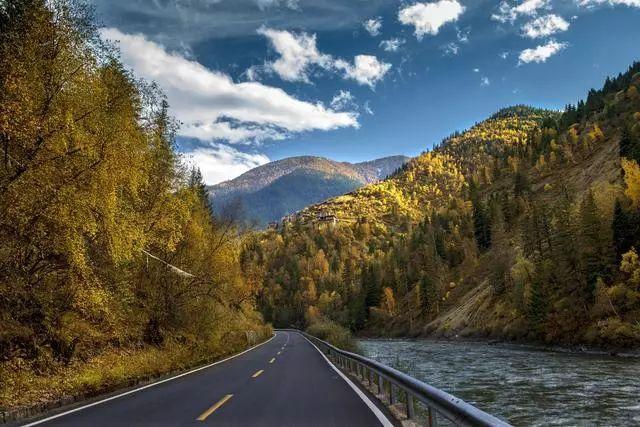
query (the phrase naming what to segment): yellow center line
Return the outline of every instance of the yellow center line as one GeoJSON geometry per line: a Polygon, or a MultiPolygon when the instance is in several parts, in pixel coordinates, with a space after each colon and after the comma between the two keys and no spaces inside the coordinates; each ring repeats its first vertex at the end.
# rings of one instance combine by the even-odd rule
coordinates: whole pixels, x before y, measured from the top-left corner
{"type": "Polygon", "coordinates": [[[233,397],[233,394],[228,394],[225,396],[215,404],[197,418],[198,421],[205,421],[207,417],[208,417],[230,399],[233,397]]]}
{"type": "Polygon", "coordinates": [[[265,370],[260,370],[258,371],[252,375],[252,378],[255,378],[262,374],[264,371],[265,370]]]}
{"type": "Polygon", "coordinates": [[[270,364],[274,363],[275,359],[276,361],[275,357],[273,358],[269,361],[270,364]]]}

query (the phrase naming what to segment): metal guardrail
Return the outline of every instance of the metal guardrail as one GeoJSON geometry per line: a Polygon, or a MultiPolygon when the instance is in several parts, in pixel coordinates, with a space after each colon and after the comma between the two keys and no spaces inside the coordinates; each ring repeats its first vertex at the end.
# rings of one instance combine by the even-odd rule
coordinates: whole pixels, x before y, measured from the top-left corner
{"type": "Polygon", "coordinates": [[[293,330],[302,334],[313,343],[330,358],[332,362],[343,370],[358,377],[362,383],[367,382],[369,386],[376,386],[378,394],[388,398],[390,405],[400,403],[399,394],[403,394],[407,419],[415,419],[416,414],[414,400],[426,406],[426,422],[429,427],[436,427],[438,414],[457,426],[483,426],[510,427],[508,423],[497,418],[456,397],[416,379],[395,369],[360,355],[339,349],[324,341],[301,331],[293,330]]]}

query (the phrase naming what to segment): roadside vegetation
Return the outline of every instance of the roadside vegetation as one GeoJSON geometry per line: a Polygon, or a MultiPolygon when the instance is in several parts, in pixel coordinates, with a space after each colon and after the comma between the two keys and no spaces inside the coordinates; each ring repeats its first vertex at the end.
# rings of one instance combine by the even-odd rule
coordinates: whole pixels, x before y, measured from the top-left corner
{"type": "Polygon", "coordinates": [[[271,332],[255,309],[255,296],[261,283],[242,274],[239,259],[243,239],[232,222],[214,218],[199,171],[186,166],[174,150],[175,123],[170,116],[168,103],[154,85],[137,79],[119,62],[117,49],[101,43],[89,9],[81,2],[62,0],[20,0],[0,3],[0,411],[65,397],[103,391],[234,352],[265,339],[271,332]]]}
{"type": "Polygon", "coordinates": [[[257,302],[267,320],[280,324],[311,324],[318,319],[330,320],[356,332],[383,336],[470,335],[534,342],[614,348],[640,346],[640,231],[640,63],[634,63],[626,72],[607,80],[601,89],[589,91],[586,100],[570,106],[562,113],[521,106],[507,108],[467,130],[453,134],[431,150],[415,158],[388,179],[305,209],[297,219],[257,236],[246,244],[242,264],[262,279],[263,289],[257,302]],[[327,223],[322,216],[337,216],[337,223],[327,223]]]}
{"type": "Polygon", "coordinates": [[[306,332],[335,346],[343,350],[354,352],[358,352],[358,347],[356,342],[354,339],[350,330],[331,320],[323,319],[318,319],[314,321],[307,327],[306,332]]]}

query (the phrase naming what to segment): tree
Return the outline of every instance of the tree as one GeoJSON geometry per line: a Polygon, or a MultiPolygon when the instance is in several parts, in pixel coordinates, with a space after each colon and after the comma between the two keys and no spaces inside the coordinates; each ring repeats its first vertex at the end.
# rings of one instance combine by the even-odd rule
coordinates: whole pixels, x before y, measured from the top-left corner
{"type": "Polygon", "coordinates": [[[590,303],[594,302],[596,285],[598,278],[606,279],[609,273],[610,261],[607,255],[606,241],[602,238],[603,234],[602,223],[592,190],[589,190],[583,198],[579,211],[580,219],[581,251],[581,260],[585,274],[586,286],[581,293],[585,300],[590,303]]]}
{"type": "Polygon", "coordinates": [[[429,276],[425,274],[422,277],[419,283],[419,288],[420,304],[422,313],[425,317],[429,316],[435,305],[437,297],[437,291],[435,285],[433,281],[429,276]]]}
{"type": "Polygon", "coordinates": [[[613,215],[612,224],[613,243],[615,248],[616,260],[618,263],[621,259],[623,254],[629,250],[635,242],[635,230],[633,218],[623,207],[619,199],[616,199],[613,215]]]}
{"type": "Polygon", "coordinates": [[[626,186],[625,193],[630,200],[634,209],[640,209],[640,167],[636,161],[623,158],[621,162],[624,173],[624,178],[626,186]]]}

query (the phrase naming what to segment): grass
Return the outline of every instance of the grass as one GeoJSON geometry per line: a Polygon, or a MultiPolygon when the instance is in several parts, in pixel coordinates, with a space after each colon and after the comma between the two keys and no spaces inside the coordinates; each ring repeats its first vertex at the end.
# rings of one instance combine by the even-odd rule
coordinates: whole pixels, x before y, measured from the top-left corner
{"type": "MultiPolygon", "coordinates": [[[[6,362],[0,365],[0,411],[9,413],[27,410],[31,408],[45,409],[76,400],[84,399],[130,386],[218,360],[247,348],[250,344],[239,342],[233,343],[225,342],[224,348],[218,348],[186,346],[178,343],[169,343],[161,347],[149,346],[126,349],[110,349],[102,351],[99,355],[85,362],[76,361],[66,366],[58,365],[49,368],[46,373],[38,373],[33,365],[18,361],[6,362]]],[[[265,328],[264,332],[258,341],[266,339],[271,333],[265,328]]]]}

